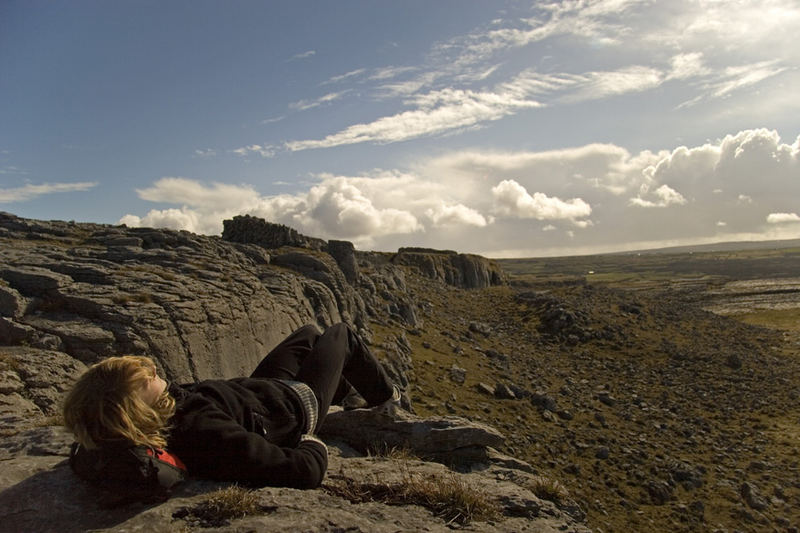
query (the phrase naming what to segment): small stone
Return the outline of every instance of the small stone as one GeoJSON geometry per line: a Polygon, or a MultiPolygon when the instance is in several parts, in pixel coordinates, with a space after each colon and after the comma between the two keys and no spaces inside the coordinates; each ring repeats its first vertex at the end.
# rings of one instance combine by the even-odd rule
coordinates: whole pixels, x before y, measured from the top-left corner
{"type": "Polygon", "coordinates": [[[740,493],[746,504],[751,508],[758,511],[762,511],[768,507],[766,499],[762,497],[760,493],[756,487],[748,482],[741,484],[740,493]]]}
{"type": "Polygon", "coordinates": [[[490,326],[484,323],[472,322],[469,326],[469,331],[471,332],[478,333],[484,336],[488,337],[491,332],[490,326]]]}
{"type": "Polygon", "coordinates": [[[646,487],[649,496],[652,504],[657,505],[663,505],[672,499],[673,495],[673,490],[668,483],[661,481],[650,481],[646,487]]]}
{"type": "Polygon", "coordinates": [[[459,367],[454,364],[450,369],[449,373],[449,377],[452,382],[459,384],[463,384],[466,379],[466,369],[459,367]]]}
{"type": "Polygon", "coordinates": [[[477,391],[487,395],[494,395],[494,389],[489,385],[485,383],[481,382],[477,383],[475,387],[477,391]]]}
{"type": "Polygon", "coordinates": [[[599,401],[604,404],[608,406],[614,406],[617,402],[617,400],[607,392],[601,392],[598,396],[599,401]]]}
{"type": "Polygon", "coordinates": [[[568,410],[563,409],[556,411],[556,413],[561,419],[566,420],[572,420],[574,417],[572,413],[568,410]]]}
{"type": "Polygon", "coordinates": [[[498,383],[494,389],[494,394],[497,398],[504,399],[517,399],[514,393],[507,385],[498,383]]]}
{"type": "Polygon", "coordinates": [[[598,459],[604,460],[608,459],[610,453],[608,448],[606,447],[601,447],[596,450],[595,457],[598,459]]]}
{"type": "Polygon", "coordinates": [[[531,403],[535,406],[548,411],[556,412],[556,401],[550,396],[544,393],[540,392],[534,392],[531,396],[531,403]]]}

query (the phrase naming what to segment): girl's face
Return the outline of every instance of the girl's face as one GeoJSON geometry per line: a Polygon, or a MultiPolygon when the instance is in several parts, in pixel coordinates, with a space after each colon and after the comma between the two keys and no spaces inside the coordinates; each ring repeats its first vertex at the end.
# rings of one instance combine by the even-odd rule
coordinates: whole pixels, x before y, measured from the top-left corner
{"type": "Polygon", "coordinates": [[[150,406],[154,406],[160,396],[166,388],[167,384],[165,380],[163,379],[154,371],[154,376],[149,379],[145,385],[139,392],[141,399],[150,406]]]}

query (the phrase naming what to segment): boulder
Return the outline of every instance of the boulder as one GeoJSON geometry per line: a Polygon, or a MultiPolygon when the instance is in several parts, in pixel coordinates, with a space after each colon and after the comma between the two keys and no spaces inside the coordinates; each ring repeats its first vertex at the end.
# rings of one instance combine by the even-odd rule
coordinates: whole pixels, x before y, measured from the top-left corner
{"type": "Polygon", "coordinates": [[[456,458],[461,450],[471,453],[473,448],[497,447],[503,444],[504,438],[500,432],[489,426],[458,417],[433,417],[424,419],[403,410],[398,410],[396,414],[390,417],[370,409],[356,409],[349,411],[335,410],[327,416],[320,432],[324,437],[342,440],[357,450],[365,451],[379,447],[406,449],[418,456],[448,456],[456,458]]]}

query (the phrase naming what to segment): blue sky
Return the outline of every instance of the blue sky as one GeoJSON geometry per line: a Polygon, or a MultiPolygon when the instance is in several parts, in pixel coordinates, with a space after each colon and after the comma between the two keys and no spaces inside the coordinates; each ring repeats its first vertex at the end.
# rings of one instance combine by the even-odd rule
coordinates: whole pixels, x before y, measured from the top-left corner
{"type": "Polygon", "coordinates": [[[401,246],[428,246],[501,257],[590,253],[682,244],[800,237],[800,49],[795,43],[800,24],[800,5],[795,0],[727,1],[716,0],[519,2],[453,1],[229,2],[64,1],[6,0],[0,4],[0,209],[23,217],[165,227],[218,235],[225,219],[244,212],[288,225],[308,235],[353,241],[359,249],[392,251],[401,246]]]}

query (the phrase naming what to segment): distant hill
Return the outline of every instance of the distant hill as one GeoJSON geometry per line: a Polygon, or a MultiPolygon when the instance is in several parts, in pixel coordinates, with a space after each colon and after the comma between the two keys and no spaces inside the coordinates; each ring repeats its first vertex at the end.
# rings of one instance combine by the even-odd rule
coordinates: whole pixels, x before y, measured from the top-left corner
{"type": "Polygon", "coordinates": [[[767,249],[783,249],[800,248],[800,239],[788,239],[786,240],[752,241],[744,241],[724,242],[700,245],[678,246],[653,249],[638,250],[600,254],[599,255],[666,254],[692,253],[713,252],[724,252],[743,251],[767,249]]]}

